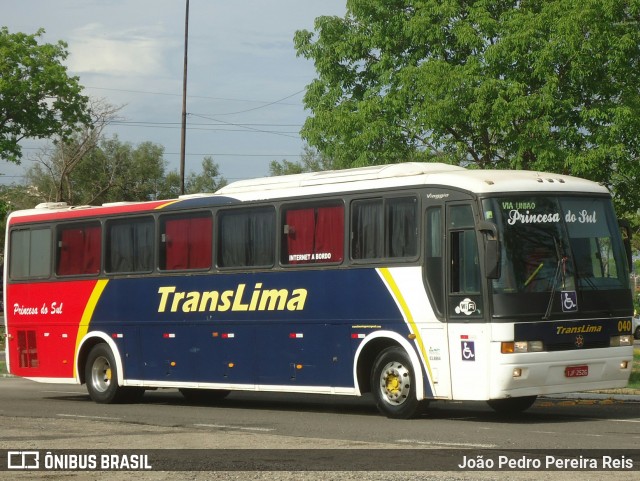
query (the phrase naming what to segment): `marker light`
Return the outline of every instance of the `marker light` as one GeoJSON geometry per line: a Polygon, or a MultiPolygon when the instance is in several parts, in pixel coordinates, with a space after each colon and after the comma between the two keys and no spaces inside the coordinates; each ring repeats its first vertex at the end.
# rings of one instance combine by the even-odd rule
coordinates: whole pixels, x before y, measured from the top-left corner
{"type": "Polygon", "coordinates": [[[506,354],[516,353],[539,352],[543,351],[544,346],[542,341],[517,341],[513,342],[501,342],[501,353],[506,354]]]}
{"type": "Polygon", "coordinates": [[[510,354],[515,352],[514,342],[501,342],[501,353],[504,354],[510,354]]]}

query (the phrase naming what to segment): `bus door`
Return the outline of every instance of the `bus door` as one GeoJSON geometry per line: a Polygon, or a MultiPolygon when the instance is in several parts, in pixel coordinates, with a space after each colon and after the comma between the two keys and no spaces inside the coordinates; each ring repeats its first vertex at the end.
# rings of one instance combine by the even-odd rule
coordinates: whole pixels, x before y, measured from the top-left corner
{"type": "Polygon", "coordinates": [[[451,381],[449,365],[449,351],[446,318],[444,270],[445,258],[444,205],[427,206],[425,217],[425,250],[424,279],[431,309],[425,309],[425,317],[420,324],[422,337],[424,341],[431,379],[435,398],[451,399],[451,381]]]}
{"type": "Polygon", "coordinates": [[[447,203],[446,224],[447,266],[445,270],[446,290],[446,312],[448,332],[452,393],[453,399],[482,400],[487,398],[489,382],[489,364],[490,326],[485,320],[482,286],[482,277],[478,236],[475,226],[473,211],[470,203],[447,203]]]}

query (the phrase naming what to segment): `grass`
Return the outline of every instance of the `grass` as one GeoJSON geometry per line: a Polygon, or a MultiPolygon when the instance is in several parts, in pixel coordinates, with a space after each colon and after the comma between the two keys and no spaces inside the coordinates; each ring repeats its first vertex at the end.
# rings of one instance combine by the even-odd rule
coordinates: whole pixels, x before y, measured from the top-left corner
{"type": "Polygon", "coordinates": [[[634,350],[634,354],[632,368],[632,372],[630,377],[629,382],[627,387],[631,389],[636,389],[640,390],[640,348],[635,347],[634,350]]]}

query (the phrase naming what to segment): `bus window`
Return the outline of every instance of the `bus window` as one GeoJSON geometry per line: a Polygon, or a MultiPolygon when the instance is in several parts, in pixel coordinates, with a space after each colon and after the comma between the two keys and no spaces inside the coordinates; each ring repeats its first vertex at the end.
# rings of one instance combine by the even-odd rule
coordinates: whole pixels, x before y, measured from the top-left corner
{"type": "Polygon", "coordinates": [[[14,279],[39,278],[49,277],[50,273],[51,255],[51,228],[37,228],[30,230],[18,230],[11,232],[10,278],[14,279]]]}
{"type": "Polygon", "coordinates": [[[275,257],[275,214],[272,208],[260,209],[237,210],[222,212],[219,217],[218,267],[273,266],[275,257]]]}
{"type": "Polygon", "coordinates": [[[289,209],[285,210],[283,231],[284,235],[282,263],[287,264],[328,263],[342,262],[343,258],[344,232],[344,208],[342,204],[335,206],[326,206],[289,209]]]}
{"type": "Polygon", "coordinates": [[[444,313],[444,286],[442,281],[443,277],[443,243],[444,235],[442,229],[442,208],[438,207],[427,208],[426,233],[426,246],[425,267],[427,284],[432,294],[436,312],[441,315],[444,313]]]}
{"type": "Polygon", "coordinates": [[[415,257],[417,253],[417,201],[415,197],[404,197],[402,198],[378,199],[369,199],[361,201],[355,201],[352,206],[351,254],[353,259],[376,259],[385,257],[400,258],[415,257]]]}
{"type": "Polygon", "coordinates": [[[147,218],[140,218],[110,221],[107,225],[106,271],[112,273],[147,272],[153,270],[154,232],[154,222],[152,217],[147,218]]]}
{"type": "Polygon", "coordinates": [[[480,290],[480,280],[479,275],[480,271],[478,261],[478,254],[475,231],[471,230],[455,231],[451,233],[451,253],[452,257],[451,270],[451,293],[478,293],[480,290]]]}
{"type": "Polygon", "coordinates": [[[195,215],[177,215],[160,217],[160,270],[166,270],[209,269],[212,264],[212,219],[210,213],[199,213],[195,215]]]}
{"type": "Polygon", "coordinates": [[[63,226],[58,229],[57,242],[56,274],[60,276],[75,275],[94,275],[98,274],[100,270],[101,254],[101,228],[99,222],[87,225],[78,225],[78,224],[63,226]]]}
{"type": "Polygon", "coordinates": [[[417,255],[417,211],[416,207],[417,201],[415,197],[406,197],[408,198],[389,199],[386,204],[388,223],[388,240],[387,242],[388,248],[387,257],[413,257],[417,255]]]}
{"type": "Polygon", "coordinates": [[[355,201],[352,206],[352,228],[351,243],[352,257],[355,259],[364,259],[381,258],[383,255],[383,206],[382,199],[373,199],[375,200],[355,201]]]}
{"type": "Polygon", "coordinates": [[[459,229],[463,227],[471,227],[471,229],[463,230],[452,230],[450,233],[451,245],[451,293],[467,294],[480,292],[480,273],[476,233],[473,229],[473,214],[470,206],[464,205],[459,206],[452,206],[449,211],[449,221],[450,229],[459,229]]]}

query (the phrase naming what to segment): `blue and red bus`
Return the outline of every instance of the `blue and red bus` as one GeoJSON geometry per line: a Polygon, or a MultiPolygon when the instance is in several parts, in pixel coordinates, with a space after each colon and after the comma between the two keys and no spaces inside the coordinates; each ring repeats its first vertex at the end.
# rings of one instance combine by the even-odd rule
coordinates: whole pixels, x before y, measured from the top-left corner
{"type": "Polygon", "coordinates": [[[633,357],[631,322],[633,311],[629,277],[630,250],[614,213],[610,193],[598,184],[569,176],[523,171],[482,171],[435,163],[410,163],[239,181],[211,194],[181,197],[175,200],[74,207],[56,203],[10,214],[7,224],[4,281],[7,365],[12,374],[41,382],[85,384],[92,399],[101,403],[137,401],[147,389],[177,388],[189,399],[214,401],[234,390],[360,395],[371,392],[380,411],[389,417],[409,418],[433,400],[484,400],[497,410],[520,411],[530,407],[538,395],[626,386],[633,357]]]}

